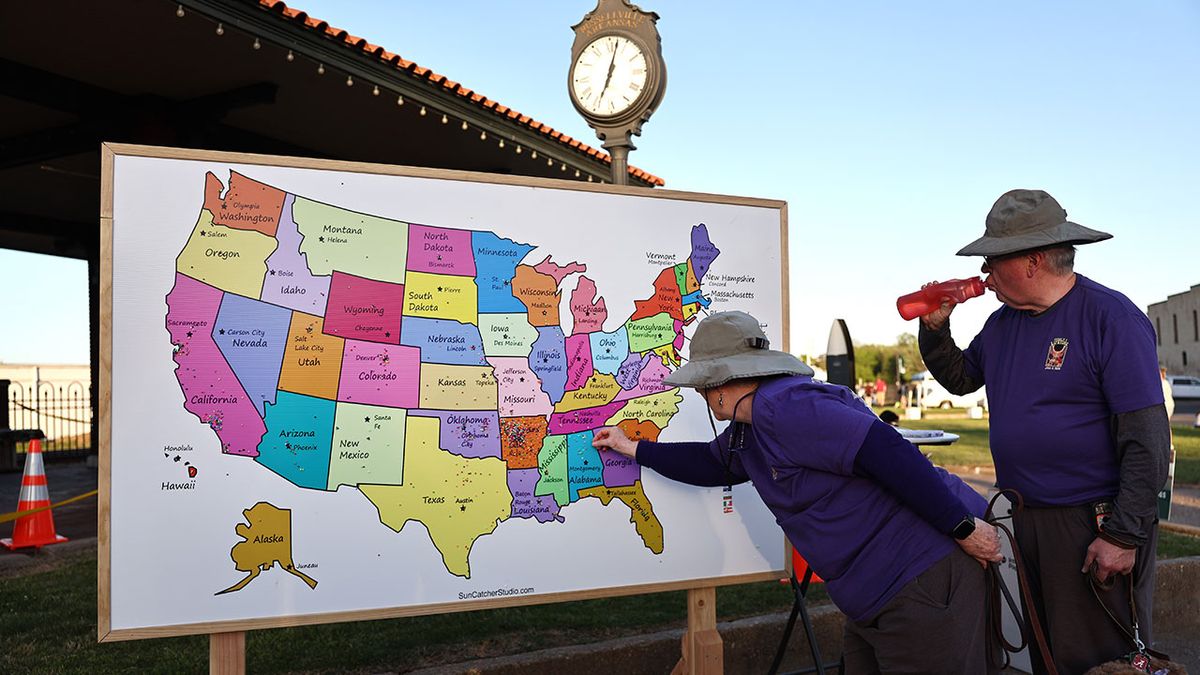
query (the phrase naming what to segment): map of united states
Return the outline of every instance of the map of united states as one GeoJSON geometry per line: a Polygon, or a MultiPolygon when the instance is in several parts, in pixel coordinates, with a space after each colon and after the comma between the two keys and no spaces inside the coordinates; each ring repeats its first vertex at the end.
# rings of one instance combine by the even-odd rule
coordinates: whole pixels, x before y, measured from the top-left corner
{"type": "Polygon", "coordinates": [[[640,541],[655,554],[663,552],[663,529],[642,486],[640,468],[630,459],[591,447],[594,429],[618,425],[632,438],[655,440],[678,412],[682,396],[661,382],[680,362],[684,330],[709,303],[700,286],[718,252],[702,223],[692,227],[686,262],[662,267],[629,318],[610,323],[605,302],[583,263],[527,260],[537,247],[490,231],[458,229],[382,218],[314,201],[231,172],[228,184],[208,173],[198,221],[177,260],[175,285],[167,297],[166,320],[185,408],[213,430],[223,453],[253,461],[301,489],[331,491],[345,485],[358,490],[376,507],[382,524],[398,532],[414,520],[425,527],[449,574],[470,578],[469,554],[476,540],[513,518],[563,524],[569,506],[590,498],[623,504],[640,541]],[[579,275],[563,309],[563,280],[579,275]]]}

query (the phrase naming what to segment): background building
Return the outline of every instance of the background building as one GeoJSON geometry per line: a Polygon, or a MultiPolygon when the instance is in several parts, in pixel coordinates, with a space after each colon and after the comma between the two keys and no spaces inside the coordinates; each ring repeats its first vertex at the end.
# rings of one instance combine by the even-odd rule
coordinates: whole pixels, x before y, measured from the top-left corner
{"type": "Polygon", "coordinates": [[[1188,291],[1168,296],[1167,300],[1149,305],[1147,313],[1154,326],[1157,338],[1156,342],[1159,362],[1171,374],[1200,375],[1200,285],[1193,285],[1188,291]]]}

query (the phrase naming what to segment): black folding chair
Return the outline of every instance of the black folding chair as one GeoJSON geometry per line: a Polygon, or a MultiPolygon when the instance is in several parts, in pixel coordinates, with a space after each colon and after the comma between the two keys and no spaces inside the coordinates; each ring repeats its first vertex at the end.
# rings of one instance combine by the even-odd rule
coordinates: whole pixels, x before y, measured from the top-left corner
{"type": "Polygon", "coordinates": [[[769,675],[776,675],[783,661],[791,635],[794,629],[797,617],[801,618],[813,663],[811,667],[786,673],[779,675],[799,675],[811,673],[823,675],[834,670],[840,675],[844,672],[844,665],[841,660],[829,662],[824,661],[817,643],[810,616],[807,609],[806,595],[811,583],[823,581],[813,571],[806,560],[792,547],[792,572],[790,581],[795,597],[793,606],[774,660],[769,671],[769,675]]]}

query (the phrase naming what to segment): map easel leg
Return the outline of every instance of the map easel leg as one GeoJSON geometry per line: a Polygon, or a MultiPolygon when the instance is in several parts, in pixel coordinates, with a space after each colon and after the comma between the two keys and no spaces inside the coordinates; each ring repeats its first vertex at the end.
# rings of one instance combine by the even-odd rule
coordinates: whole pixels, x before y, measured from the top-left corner
{"type": "Polygon", "coordinates": [[[673,670],[671,675],[720,675],[723,671],[723,642],[716,628],[715,598],[715,587],[688,590],[688,629],[682,639],[682,657],[673,670]]]}
{"type": "Polygon", "coordinates": [[[210,635],[210,675],[245,675],[245,632],[233,632],[231,633],[219,633],[210,635]]]}

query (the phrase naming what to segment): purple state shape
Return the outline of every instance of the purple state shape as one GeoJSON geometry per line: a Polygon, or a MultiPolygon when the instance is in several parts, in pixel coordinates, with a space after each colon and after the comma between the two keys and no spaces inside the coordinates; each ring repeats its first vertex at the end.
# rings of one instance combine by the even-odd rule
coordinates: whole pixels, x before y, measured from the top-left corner
{"type": "Polygon", "coordinates": [[[624,401],[634,398],[663,392],[672,388],[663,384],[663,379],[669,375],[670,371],[662,362],[661,358],[655,356],[641,371],[637,384],[634,388],[617,393],[616,401],[624,401]]]}
{"type": "Polygon", "coordinates": [[[710,240],[706,226],[702,222],[691,229],[691,242],[692,246],[690,258],[697,281],[702,281],[713,260],[719,255],[720,251],[710,240]]]}
{"type": "Polygon", "coordinates": [[[177,364],[176,375],[184,395],[184,407],[215,431],[221,443],[223,453],[253,457],[258,455],[257,447],[266,431],[265,424],[211,337],[223,292],[184,275],[177,273],[175,286],[166,298],[167,306],[166,324],[175,350],[173,358],[177,364]]]}
{"type": "Polygon", "coordinates": [[[292,206],[295,196],[288,194],[285,198],[282,214],[276,233],[278,244],[276,250],[267,260],[268,271],[264,281],[261,297],[263,301],[272,303],[314,315],[323,316],[326,308],[331,276],[314,276],[307,265],[305,256],[299,251],[302,238],[292,217],[292,206]]]}
{"type": "Polygon", "coordinates": [[[640,467],[633,459],[612,451],[601,449],[599,453],[603,469],[603,485],[610,487],[632,486],[640,477],[640,467]]]}
{"type": "Polygon", "coordinates": [[[467,458],[501,458],[501,449],[498,412],[421,410],[411,410],[407,416],[438,418],[440,422],[440,448],[450,453],[467,458]]]}
{"type": "Polygon", "coordinates": [[[549,421],[548,428],[548,435],[570,434],[593,430],[606,425],[607,420],[616,415],[619,410],[626,405],[627,401],[615,401],[603,406],[580,409],[562,413],[553,413],[549,421]]]}
{"type": "Polygon", "coordinates": [[[289,333],[292,312],[285,308],[227,293],[221,303],[212,337],[261,416],[265,417],[266,403],[275,404],[284,351],[289,333]]]}
{"type": "Polygon", "coordinates": [[[529,358],[530,368],[541,382],[541,388],[549,397],[552,405],[560,401],[564,395],[567,378],[565,340],[561,327],[537,327],[539,337],[533,343],[529,358]]]}
{"type": "Polygon", "coordinates": [[[426,363],[485,366],[489,364],[485,358],[481,335],[477,326],[450,320],[425,318],[409,316],[404,318],[401,328],[401,344],[420,349],[420,361],[426,363]]]}
{"type": "Polygon", "coordinates": [[[511,517],[516,518],[533,518],[542,523],[553,521],[563,522],[563,518],[558,515],[559,507],[553,495],[534,496],[534,491],[540,477],[538,468],[508,470],[508,486],[513,498],[511,517]]]}
{"type": "Polygon", "coordinates": [[[639,380],[640,374],[653,356],[650,353],[643,356],[636,353],[630,353],[619,368],[615,376],[616,381],[621,388],[625,390],[633,389],[637,384],[639,380]]]}
{"type": "Polygon", "coordinates": [[[470,231],[411,224],[409,228],[407,270],[417,272],[432,273],[475,277],[476,271],[470,231]]]}

